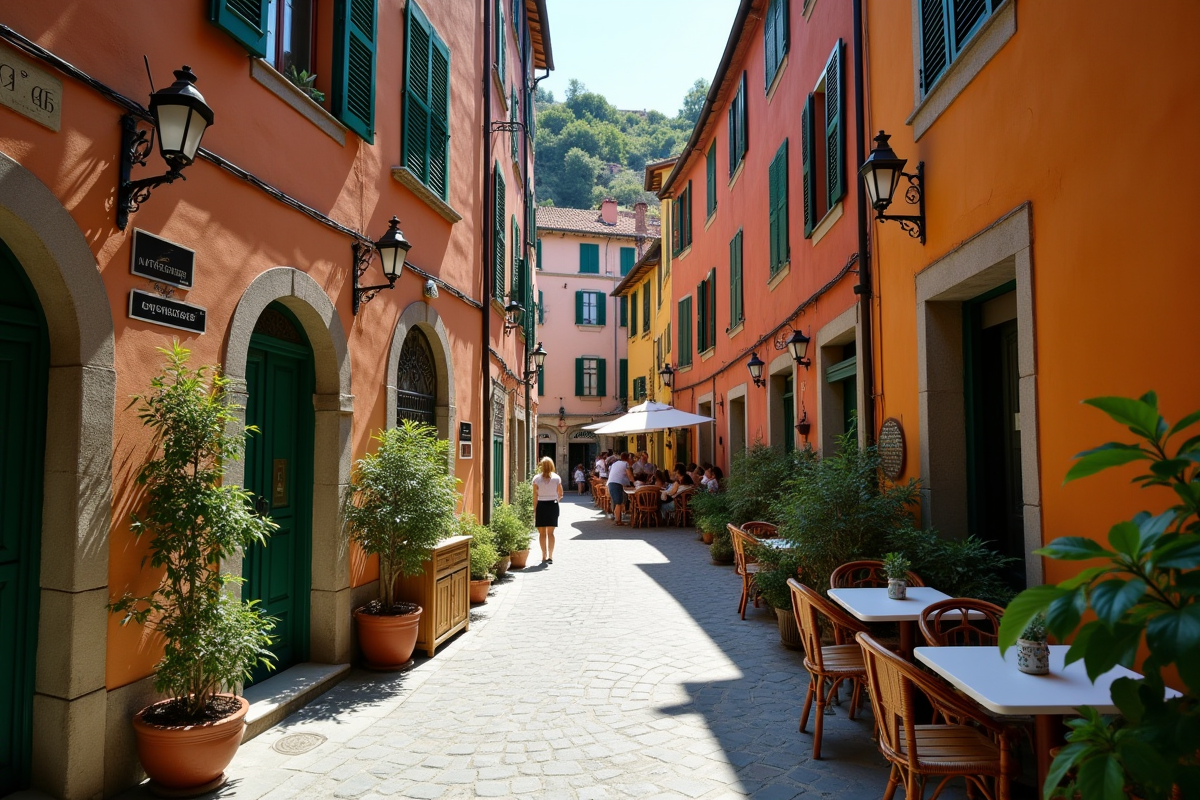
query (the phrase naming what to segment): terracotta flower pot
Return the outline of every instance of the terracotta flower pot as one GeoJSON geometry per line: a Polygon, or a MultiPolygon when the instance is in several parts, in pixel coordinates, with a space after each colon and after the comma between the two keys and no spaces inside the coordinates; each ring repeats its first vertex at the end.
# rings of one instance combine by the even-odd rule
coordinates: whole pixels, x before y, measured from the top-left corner
{"type": "Polygon", "coordinates": [[[781,644],[789,649],[798,650],[803,649],[803,644],[794,615],[791,609],[780,609],[776,608],[775,611],[781,644]]]}
{"type": "Polygon", "coordinates": [[[701,539],[705,545],[711,545],[714,539],[714,534],[705,530],[701,535],[701,539]]]}
{"type": "Polygon", "coordinates": [[[510,553],[510,569],[523,569],[526,567],[528,558],[530,552],[529,548],[524,550],[514,551],[510,553]]]}
{"type": "Polygon", "coordinates": [[[354,610],[354,617],[357,623],[359,643],[368,667],[374,669],[398,669],[405,666],[411,660],[418,636],[419,624],[423,609],[419,605],[414,613],[399,615],[378,615],[366,613],[362,608],[354,610]]]}
{"type": "Polygon", "coordinates": [[[482,580],[470,580],[470,602],[473,604],[486,604],[488,592],[492,583],[492,578],[482,580]]]}
{"type": "Polygon", "coordinates": [[[511,563],[511,555],[504,555],[493,565],[492,570],[495,574],[497,578],[501,578],[506,575],[511,563]]]}
{"type": "Polygon", "coordinates": [[[242,740],[249,703],[244,698],[234,697],[240,708],[233,714],[220,720],[189,725],[171,726],[152,724],[144,719],[149,711],[172,701],[166,700],[149,706],[136,714],[133,721],[139,759],[151,781],[150,790],[165,790],[176,797],[197,795],[212,791],[225,783],[224,771],[234,757],[242,740]]]}

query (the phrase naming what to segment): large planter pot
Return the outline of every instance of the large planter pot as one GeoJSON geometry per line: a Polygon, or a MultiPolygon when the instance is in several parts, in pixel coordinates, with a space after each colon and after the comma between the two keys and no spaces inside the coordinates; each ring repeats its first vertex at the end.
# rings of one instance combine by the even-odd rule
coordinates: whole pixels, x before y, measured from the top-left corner
{"type": "Polygon", "coordinates": [[[526,567],[528,558],[530,552],[529,548],[524,550],[514,551],[510,553],[510,569],[523,569],[526,567]]]}
{"type": "Polygon", "coordinates": [[[701,539],[703,543],[707,545],[711,545],[714,539],[714,534],[710,532],[705,531],[701,533],[701,539]]]}
{"type": "Polygon", "coordinates": [[[774,609],[776,615],[781,644],[789,649],[798,650],[803,649],[803,644],[797,624],[792,609],[774,609]]]}
{"type": "Polygon", "coordinates": [[[485,604],[487,601],[487,596],[492,582],[491,578],[483,580],[471,580],[469,592],[470,594],[470,602],[473,604],[485,604]]]}
{"type": "Polygon", "coordinates": [[[354,610],[354,617],[357,623],[360,646],[367,666],[372,669],[385,670],[405,668],[411,661],[418,637],[419,625],[423,609],[419,605],[414,613],[402,615],[379,615],[366,613],[362,608],[354,610]]]}
{"type": "Polygon", "coordinates": [[[1017,669],[1024,673],[1034,675],[1044,675],[1049,674],[1049,648],[1046,642],[1038,642],[1022,639],[1017,639],[1017,669]]]}
{"type": "Polygon", "coordinates": [[[151,781],[149,788],[157,796],[190,797],[210,792],[225,784],[226,778],[224,771],[235,755],[242,740],[249,703],[244,698],[234,697],[240,708],[232,715],[212,722],[175,726],[158,725],[146,721],[145,717],[150,711],[171,701],[162,701],[146,708],[136,714],[133,721],[139,760],[151,781]]]}
{"type": "Polygon", "coordinates": [[[497,578],[503,578],[509,569],[511,561],[511,555],[503,555],[493,566],[493,571],[497,578]]]}

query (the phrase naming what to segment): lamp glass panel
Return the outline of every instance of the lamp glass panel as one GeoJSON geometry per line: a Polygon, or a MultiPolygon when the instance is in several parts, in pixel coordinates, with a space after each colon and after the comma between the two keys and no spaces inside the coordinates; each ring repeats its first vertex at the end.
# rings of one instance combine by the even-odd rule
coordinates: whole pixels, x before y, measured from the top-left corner
{"type": "Polygon", "coordinates": [[[867,189],[873,206],[877,207],[881,206],[886,208],[891,202],[895,184],[894,177],[896,170],[890,167],[876,166],[867,181],[867,189]]]}
{"type": "Polygon", "coordinates": [[[390,281],[392,281],[399,277],[404,262],[401,256],[402,251],[400,247],[388,247],[378,248],[381,260],[381,268],[386,278],[390,281]]]}
{"type": "Polygon", "coordinates": [[[189,163],[194,160],[207,126],[206,120],[199,114],[189,109],[190,117],[186,133],[186,138],[183,143],[182,150],[189,163]]]}
{"type": "Polygon", "coordinates": [[[748,363],[748,368],[752,378],[757,379],[761,376],[765,362],[755,359],[748,363]]]}
{"type": "MultiPolygon", "coordinates": [[[[157,125],[160,151],[164,158],[185,152],[184,148],[189,118],[191,110],[188,106],[163,103],[156,106],[157,125]]],[[[201,135],[205,126],[202,119],[196,114],[198,123],[201,135]]],[[[199,141],[197,137],[196,143],[197,147],[199,141]]],[[[194,157],[194,148],[192,153],[194,157]]]]}
{"type": "Polygon", "coordinates": [[[808,344],[808,340],[797,337],[793,337],[788,341],[789,350],[794,361],[799,361],[805,358],[808,344]]]}

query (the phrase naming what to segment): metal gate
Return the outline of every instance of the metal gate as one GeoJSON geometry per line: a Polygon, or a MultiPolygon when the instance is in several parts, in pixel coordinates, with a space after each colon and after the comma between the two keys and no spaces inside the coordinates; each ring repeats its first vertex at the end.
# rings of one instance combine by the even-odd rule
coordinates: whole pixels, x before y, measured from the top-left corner
{"type": "Polygon", "coordinates": [[[436,426],[436,393],[437,381],[432,349],[424,333],[418,328],[413,327],[406,335],[399,358],[398,373],[397,422],[407,419],[436,426]]]}

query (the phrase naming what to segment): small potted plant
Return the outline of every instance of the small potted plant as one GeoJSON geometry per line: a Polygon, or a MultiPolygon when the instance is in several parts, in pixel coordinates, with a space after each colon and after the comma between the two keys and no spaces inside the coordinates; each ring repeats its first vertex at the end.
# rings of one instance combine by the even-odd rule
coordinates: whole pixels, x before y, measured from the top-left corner
{"type": "Polygon", "coordinates": [[[514,539],[509,555],[512,569],[524,569],[527,564],[532,536],[535,526],[535,505],[533,489],[530,482],[522,482],[513,487],[513,504],[522,526],[522,533],[514,539]]]}
{"type": "Polygon", "coordinates": [[[709,548],[711,561],[715,564],[720,565],[728,565],[734,563],[734,550],[731,535],[727,529],[717,531],[713,536],[711,544],[709,548]]]}
{"type": "Polygon", "coordinates": [[[1049,673],[1049,648],[1047,641],[1046,620],[1044,614],[1039,613],[1030,620],[1017,642],[1017,669],[1024,673],[1034,675],[1045,675],[1049,673]]]}
{"type": "Polygon", "coordinates": [[[473,514],[464,514],[460,521],[460,534],[471,536],[470,553],[470,603],[475,604],[486,603],[490,586],[495,577],[491,570],[498,558],[498,553],[494,543],[492,531],[486,526],[479,524],[473,514]]]}
{"type": "Polygon", "coordinates": [[[791,591],[787,582],[789,578],[798,577],[801,560],[798,554],[792,549],[761,546],[754,548],[754,555],[760,566],[760,572],[756,575],[755,583],[763,600],[774,609],[781,644],[789,649],[802,650],[803,644],[792,607],[791,591]]]}
{"type": "Polygon", "coordinates": [[[343,505],[342,518],[350,537],[368,555],[376,555],[379,560],[379,597],[353,612],[366,665],[376,669],[398,669],[409,664],[417,639],[422,607],[396,599],[397,578],[420,574],[437,544],[454,530],[454,511],[458,501],[457,480],[448,473],[449,443],[438,438],[434,427],[404,419],[399,426],[376,434],[377,451],[357,460],[343,505]]]}
{"type": "Polygon", "coordinates": [[[501,503],[494,506],[492,519],[489,526],[493,535],[493,542],[499,555],[494,570],[498,578],[503,578],[510,566],[512,553],[517,550],[528,548],[528,533],[522,522],[517,507],[507,503],[501,503]]]}
{"type": "Polygon", "coordinates": [[[905,600],[907,595],[907,578],[912,562],[900,553],[892,552],[885,555],[883,561],[885,574],[888,580],[888,598],[895,600],[905,600]]]}
{"type": "Polygon", "coordinates": [[[121,625],[132,621],[153,630],[163,641],[163,654],[155,668],[155,691],[167,698],[139,711],[133,719],[138,755],[155,791],[190,797],[216,789],[225,783],[224,771],[236,753],[243,736],[248,702],[232,693],[260,661],[269,666],[274,657],[268,649],[274,620],[264,617],[252,601],[241,601],[229,589],[242,579],[221,572],[220,565],[254,544],[264,543],[276,525],[254,512],[249,491],[224,481],[225,465],[241,456],[245,438],[228,433],[237,416],[226,395],[228,380],[213,367],[188,368],[189,351],[176,344],[160,351],[168,357],[164,372],[152,379],[150,392],[134,399],[142,424],[153,432],[156,452],[139,470],[136,481],[145,493],[145,508],[131,515],[134,536],[149,538],[149,557],[142,562],[158,575],[149,593],[138,597],[128,592],[108,606],[112,613],[123,614],[121,625]]]}

